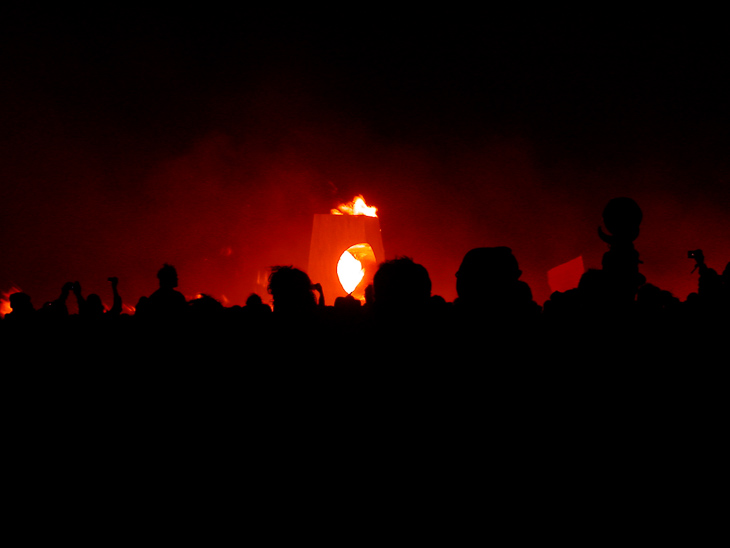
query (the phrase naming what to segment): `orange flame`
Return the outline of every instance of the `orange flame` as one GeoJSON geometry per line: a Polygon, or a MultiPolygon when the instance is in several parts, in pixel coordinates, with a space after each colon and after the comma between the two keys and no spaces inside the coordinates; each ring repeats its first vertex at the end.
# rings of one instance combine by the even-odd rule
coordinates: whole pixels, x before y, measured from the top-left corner
{"type": "Polygon", "coordinates": [[[366,204],[362,195],[358,195],[350,202],[346,204],[341,204],[335,209],[330,210],[332,215],[363,215],[373,217],[377,217],[377,208],[366,204]]]}
{"type": "Polygon", "coordinates": [[[368,283],[363,282],[368,270],[372,273],[372,269],[375,264],[375,257],[371,246],[366,243],[360,243],[352,246],[343,252],[339,259],[337,266],[337,272],[339,280],[343,288],[346,292],[362,302],[365,302],[365,290],[364,286],[368,283]]]}
{"type": "Polygon", "coordinates": [[[337,273],[341,283],[346,293],[351,294],[357,287],[363,279],[365,272],[362,263],[347,250],[341,255],[337,265],[337,273]]]}
{"type": "Polygon", "coordinates": [[[20,288],[13,286],[9,291],[5,292],[3,291],[0,295],[0,318],[4,318],[4,316],[12,311],[9,298],[13,293],[21,292],[20,288]]]}

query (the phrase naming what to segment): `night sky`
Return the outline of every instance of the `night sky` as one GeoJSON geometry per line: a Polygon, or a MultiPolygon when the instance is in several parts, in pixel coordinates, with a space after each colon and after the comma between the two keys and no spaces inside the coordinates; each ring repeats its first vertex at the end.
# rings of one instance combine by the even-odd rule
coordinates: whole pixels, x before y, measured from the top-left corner
{"type": "Polygon", "coordinates": [[[455,299],[455,273],[464,254],[474,246],[511,246],[538,303],[549,298],[546,271],[581,254],[587,267],[598,267],[606,246],[596,235],[604,205],[615,196],[632,196],[645,211],[641,234],[635,243],[646,279],[684,299],[697,285],[686,250],[703,248],[709,265],[721,270],[730,259],[730,105],[729,39],[709,13],[701,26],[683,18],[627,22],[622,18],[522,18],[516,14],[330,13],[329,18],[313,13],[260,14],[244,10],[226,13],[7,14],[0,22],[0,292],[15,286],[30,294],[36,307],[57,297],[64,282],[80,280],[85,293],[96,292],[110,305],[109,275],[120,277],[119,291],[128,305],[157,289],[156,272],[165,261],[177,267],[183,294],[207,293],[230,304],[242,304],[251,292],[266,293],[261,283],[270,265],[287,264],[306,269],[313,216],[361,194],[378,209],[387,258],[407,255],[428,268],[436,294],[455,299]]]}

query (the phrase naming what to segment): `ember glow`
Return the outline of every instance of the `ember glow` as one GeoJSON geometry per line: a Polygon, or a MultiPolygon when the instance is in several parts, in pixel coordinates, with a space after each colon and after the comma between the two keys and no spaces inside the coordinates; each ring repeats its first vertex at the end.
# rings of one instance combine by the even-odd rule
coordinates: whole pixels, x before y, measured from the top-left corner
{"type": "Polygon", "coordinates": [[[377,208],[366,204],[362,195],[358,195],[350,202],[345,204],[341,204],[335,209],[330,210],[332,215],[363,215],[371,217],[377,217],[377,208]]]}
{"type": "Polygon", "coordinates": [[[0,295],[0,318],[4,318],[4,316],[12,311],[9,298],[13,293],[21,292],[21,288],[13,287],[6,292],[4,290],[0,295]]]}

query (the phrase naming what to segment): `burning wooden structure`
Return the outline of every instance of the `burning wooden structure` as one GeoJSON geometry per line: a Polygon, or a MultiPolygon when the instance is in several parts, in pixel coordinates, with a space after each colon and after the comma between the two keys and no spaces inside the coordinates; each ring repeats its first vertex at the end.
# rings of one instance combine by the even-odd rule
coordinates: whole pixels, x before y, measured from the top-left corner
{"type": "Polygon", "coordinates": [[[371,283],[378,266],[385,258],[379,222],[375,208],[367,206],[360,195],[349,204],[344,204],[329,214],[315,214],[314,218],[309,260],[308,273],[312,282],[321,284],[327,303],[333,305],[335,298],[350,295],[361,301],[365,301],[365,288],[371,283]]]}

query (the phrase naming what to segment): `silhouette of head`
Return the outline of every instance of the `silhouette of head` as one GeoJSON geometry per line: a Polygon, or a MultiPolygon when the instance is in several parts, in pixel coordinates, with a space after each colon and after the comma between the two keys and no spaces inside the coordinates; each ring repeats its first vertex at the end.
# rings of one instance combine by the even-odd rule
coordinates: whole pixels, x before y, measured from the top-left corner
{"type": "Polygon", "coordinates": [[[426,268],[407,257],[400,257],[383,263],[379,267],[373,279],[374,302],[379,309],[413,311],[421,309],[427,306],[430,300],[431,292],[431,281],[426,268]]]}
{"type": "Polygon", "coordinates": [[[316,306],[316,301],[311,286],[311,281],[306,273],[291,266],[278,266],[272,268],[272,272],[269,278],[268,289],[273,298],[274,304],[274,312],[282,313],[299,313],[313,310],[316,306]]]}
{"type": "Polygon", "coordinates": [[[31,299],[29,295],[25,293],[21,292],[17,292],[10,295],[9,298],[10,306],[13,312],[20,316],[21,316],[34,311],[34,307],[31,303],[31,299]]]}
{"type": "Polygon", "coordinates": [[[169,265],[165,263],[162,268],[158,271],[157,276],[159,280],[160,288],[175,289],[178,285],[178,278],[176,270],[174,266],[169,265]]]}
{"type": "Polygon", "coordinates": [[[643,216],[642,211],[638,205],[633,199],[625,197],[620,197],[610,200],[604,209],[603,214],[604,223],[609,232],[615,237],[629,241],[633,241],[639,236],[639,229],[643,216]]]}
{"type": "Polygon", "coordinates": [[[352,295],[348,295],[344,297],[337,297],[335,300],[334,307],[339,310],[348,310],[359,309],[361,306],[361,300],[355,299],[352,295]]]}
{"type": "Polygon", "coordinates": [[[661,289],[653,284],[647,283],[640,287],[637,292],[637,303],[643,307],[656,308],[661,307],[664,296],[661,289]]]}
{"type": "Polygon", "coordinates": [[[522,273],[509,246],[475,248],[467,252],[463,259],[460,267],[456,274],[457,280],[456,285],[458,297],[463,300],[479,300],[502,287],[512,285],[519,280],[522,273]]]}
{"type": "Polygon", "coordinates": [[[86,299],[86,312],[91,316],[96,316],[104,314],[104,307],[101,298],[96,294],[90,294],[86,299]]]}
{"type": "Polygon", "coordinates": [[[610,279],[604,270],[591,268],[582,274],[577,289],[581,305],[586,312],[595,313],[605,311],[607,307],[612,307],[615,303],[614,295],[611,290],[610,279]]]}
{"type": "Polygon", "coordinates": [[[210,318],[219,314],[223,311],[224,307],[219,301],[209,295],[201,294],[198,298],[189,302],[188,305],[193,314],[198,317],[206,317],[210,318]]]}
{"type": "Polygon", "coordinates": [[[246,299],[246,303],[245,303],[247,307],[257,307],[262,306],[263,302],[261,298],[258,294],[254,293],[253,293],[246,299]]]}

